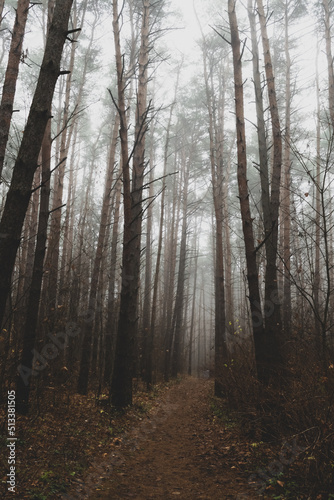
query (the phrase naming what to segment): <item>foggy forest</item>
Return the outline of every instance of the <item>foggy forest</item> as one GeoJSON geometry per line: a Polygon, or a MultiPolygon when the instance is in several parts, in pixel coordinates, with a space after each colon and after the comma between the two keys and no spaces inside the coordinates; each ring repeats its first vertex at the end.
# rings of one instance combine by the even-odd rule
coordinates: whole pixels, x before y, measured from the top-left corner
{"type": "Polygon", "coordinates": [[[330,0],[155,0],[0,0],[0,430],[1,498],[44,499],[191,499],[334,499],[334,85],[333,39],[334,2],[330,0]]]}

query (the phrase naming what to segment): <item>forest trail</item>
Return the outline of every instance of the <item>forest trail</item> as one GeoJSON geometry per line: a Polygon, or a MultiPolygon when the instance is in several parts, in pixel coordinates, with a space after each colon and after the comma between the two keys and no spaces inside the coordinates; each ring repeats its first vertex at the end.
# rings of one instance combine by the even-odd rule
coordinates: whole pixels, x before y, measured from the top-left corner
{"type": "Polygon", "coordinates": [[[167,500],[176,498],[194,500],[246,499],[259,498],[247,484],[247,480],[238,470],[238,463],[233,461],[233,451],[224,438],[225,431],[213,422],[213,416],[210,410],[210,396],[212,392],[212,381],[189,377],[168,389],[157,406],[149,415],[145,415],[139,425],[128,433],[108,459],[109,465],[94,464],[98,470],[96,475],[91,469],[90,480],[91,486],[85,481],[84,493],[81,489],[81,498],[102,499],[120,499],[133,498],[138,500],[155,499],[167,500]],[[224,447],[231,450],[231,454],[226,461],[226,453],[220,453],[224,447]]]}

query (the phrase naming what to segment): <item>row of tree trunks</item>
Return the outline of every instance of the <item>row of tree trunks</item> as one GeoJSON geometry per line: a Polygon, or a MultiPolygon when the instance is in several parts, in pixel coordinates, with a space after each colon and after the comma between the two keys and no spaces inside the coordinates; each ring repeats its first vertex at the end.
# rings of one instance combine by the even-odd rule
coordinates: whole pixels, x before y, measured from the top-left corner
{"type": "Polygon", "coordinates": [[[22,229],[30,198],[33,178],[38,163],[38,159],[47,123],[51,118],[49,112],[56,83],[60,74],[60,62],[63,48],[67,35],[69,17],[72,5],[72,0],[58,0],[53,19],[49,32],[43,60],[33,100],[15,164],[10,187],[8,192],[0,225],[1,240],[0,245],[0,259],[1,263],[0,278],[0,324],[4,319],[6,303],[11,287],[11,278],[15,262],[16,255],[20,242],[22,229]]]}
{"type": "Polygon", "coordinates": [[[83,327],[82,334],[82,346],[80,367],[77,390],[81,394],[87,394],[89,375],[91,354],[94,326],[93,316],[97,307],[99,276],[101,268],[104,248],[107,235],[108,222],[110,211],[110,204],[111,194],[114,182],[115,174],[115,160],[118,137],[119,123],[119,116],[117,115],[114,123],[109,155],[109,159],[106,177],[101,213],[99,231],[92,273],[90,283],[90,289],[88,303],[88,307],[92,317],[92,321],[86,321],[83,327]]]}

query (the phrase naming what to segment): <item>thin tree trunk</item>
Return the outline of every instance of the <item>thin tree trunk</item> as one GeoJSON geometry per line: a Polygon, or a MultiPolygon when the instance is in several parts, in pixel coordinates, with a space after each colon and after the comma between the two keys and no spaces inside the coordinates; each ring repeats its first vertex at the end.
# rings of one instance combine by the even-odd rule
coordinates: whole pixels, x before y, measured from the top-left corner
{"type": "Polygon", "coordinates": [[[188,367],[188,375],[191,376],[193,368],[193,354],[194,334],[194,330],[196,310],[196,300],[197,282],[198,268],[197,270],[198,262],[198,251],[196,247],[197,235],[195,231],[194,238],[195,244],[195,248],[194,253],[195,251],[194,270],[193,274],[194,276],[194,281],[192,301],[191,319],[190,330],[189,344],[188,367]]]}
{"type": "Polygon", "coordinates": [[[116,192],[115,201],[115,209],[113,219],[113,226],[111,242],[111,257],[109,281],[108,294],[108,313],[106,325],[105,348],[105,358],[104,381],[110,385],[113,365],[113,354],[116,337],[117,327],[117,307],[118,301],[115,297],[117,261],[117,254],[119,231],[121,200],[121,178],[122,166],[120,166],[118,177],[115,187],[116,192]]]}
{"type": "Polygon", "coordinates": [[[320,237],[321,233],[320,221],[321,207],[321,199],[320,195],[321,183],[321,117],[320,115],[321,111],[320,102],[319,79],[318,57],[317,55],[316,68],[316,84],[317,106],[317,120],[316,153],[316,174],[314,187],[315,191],[315,251],[314,274],[314,305],[316,314],[315,317],[315,325],[316,343],[318,352],[321,352],[321,345],[319,333],[321,329],[321,324],[319,320],[320,316],[320,305],[319,294],[321,282],[320,269],[320,249],[321,241],[320,237]]]}
{"type": "Polygon", "coordinates": [[[67,300],[69,291],[69,286],[71,271],[71,262],[74,243],[73,238],[73,208],[75,197],[75,178],[74,174],[75,154],[77,141],[78,123],[75,124],[74,137],[72,143],[72,150],[69,165],[70,165],[69,172],[69,180],[65,215],[64,226],[63,248],[61,260],[60,273],[60,283],[59,287],[60,295],[60,304],[67,304],[67,300]]]}
{"type": "Polygon", "coordinates": [[[142,349],[141,364],[141,368],[145,382],[149,385],[148,380],[147,363],[151,330],[150,322],[151,318],[152,280],[152,231],[153,207],[152,202],[154,194],[153,185],[154,178],[153,171],[154,173],[153,134],[152,132],[151,137],[152,145],[151,143],[152,150],[150,155],[151,159],[150,165],[149,188],[149,205],[147,209],[146,239],[145,256],[145,271],[144,288],[143,309],[142,316],[143,320],[142,325],[142,341],[141,345],[142,349]]]}
{"type": "Polygon", "coordinates": [[[187,215],[189,168],[190,159],[183,158],[186,163],[183,165],[184,173],[182,209],[182,223],[180,249],[179,260],[179,264],[176,295],[172,325],[172,331],[171,338],[173,339],[174,345],[172,352],[172,360],[171,375],[175,378],[182,369],[182,365],[181,361],[182,357],[182,339],[183,317],[185,293],[185,277],[187,248],[187,230],[188,220],[187,215]]]}
{"type": "Polygon", "coordinates": [[[209,88],[209,79],[207,65],[207,58],[205,40],[203,35],[203,41],[204,45],[203,54],[204,75],[209,119],[210,154],[211,174],[213,197],[216,229],[215,240],[215,264],[214,268],[215,292],[215,396],[222,396],[223,367],[227,357],[226,330],[225,299],[224,266],[223,235],[222,189],[222,157],[217,156],[218,142],[215,136],[215,130],[217,126],[214,119],[214,105],[212,96],[213,88],[209,88]]]}
{"type": "Polygon", "coordinates": [[[175,176],[174,180],[172,210],[172,215],[165,240],[170,242],[168,252],[168,261],[166,258],[166,252],[164,256],[165,266],[165,286],[164,295],[167,299],[164,301],[163,316],[164,346],[165,350],[164,369],[164,375],[165,381],[169,381],[170,371],[170,363],[172,351],[173,337],[172,323],[175,287],[174,284],[175,278],[177,247],[177,239],[180,217],[180,205],[181,197],[177,190],[177,181],[175,176]]]}
{"type": "Polygon", "coordinates": [[[291,318],[291,282],[290,278],[291,260],[291,244],[290,240],[291,228],[291,202],[290,198],[291,180],[290,174],[291,164],[290,150],[291,118],[291,61],[289,47],[289,33],[288,0],[286,0],[285,9],[285,54],[286,62],[285,109],[285,132],[284,155],[284,186],[282,198],[282,212],[284,216],[283,233],[283,253],[284,269],[283,320],[284,330],[286,340],[290,334],[291,318]]]}

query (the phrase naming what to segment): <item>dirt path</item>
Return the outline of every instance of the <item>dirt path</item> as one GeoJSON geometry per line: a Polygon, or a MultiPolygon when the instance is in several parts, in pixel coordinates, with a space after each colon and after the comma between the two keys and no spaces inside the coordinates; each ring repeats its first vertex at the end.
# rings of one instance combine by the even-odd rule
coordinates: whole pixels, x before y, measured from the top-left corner
{"type": "Polygon", "coordinates": [[[79,486],[78,495],[63,497],[69,499],[79,498],[103,499],[122,499],[133,498],[139,500],[157,499],[165,500],[178,498],[188,500],[202,499],[209,500],[232,499],[247,499],[258,498],[238,471],[238,465],[232,466],[233,456],[226,460],[226,455],[220,453],[220,448],[224,446],[224,432],[212,424],[212,415],[210,411],[209,398],[212,388],[212,381],[187,378],[179,384],[171,387],[164,396],[158,406],[135,428],[128,432],[119,445],[115,444],[113,452],[101,463],[95,463],[84,485],[79,486]]]}

